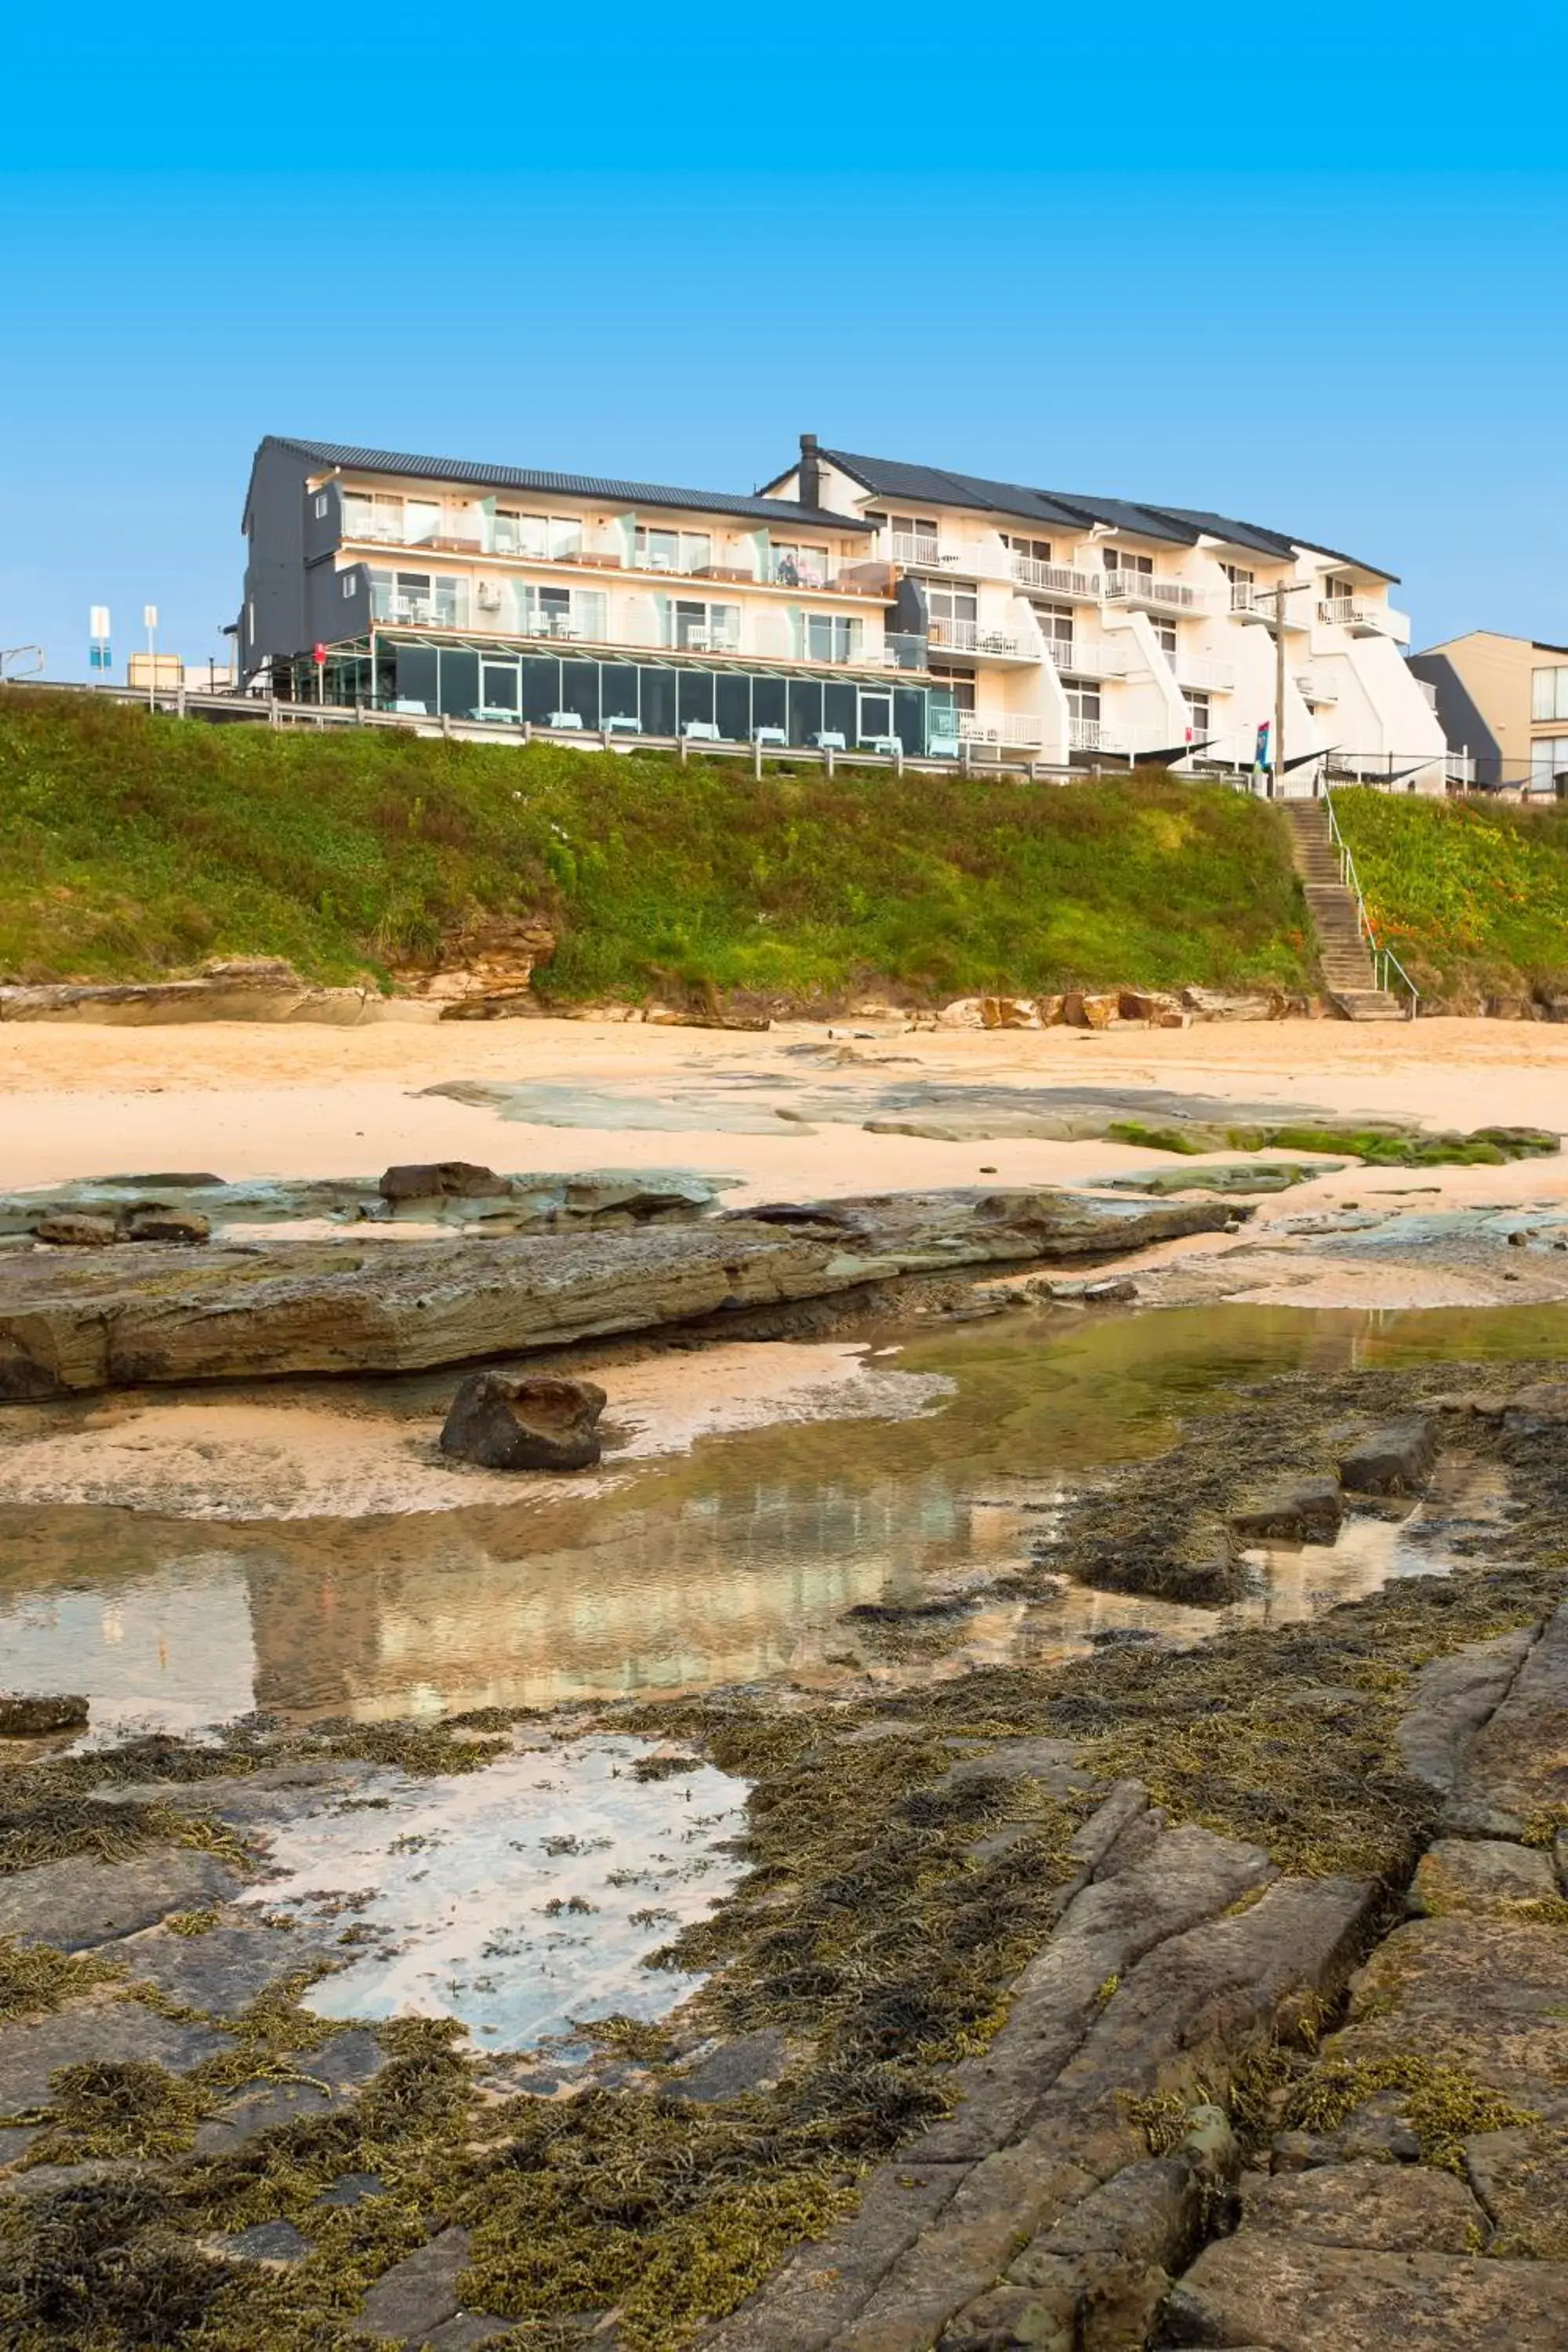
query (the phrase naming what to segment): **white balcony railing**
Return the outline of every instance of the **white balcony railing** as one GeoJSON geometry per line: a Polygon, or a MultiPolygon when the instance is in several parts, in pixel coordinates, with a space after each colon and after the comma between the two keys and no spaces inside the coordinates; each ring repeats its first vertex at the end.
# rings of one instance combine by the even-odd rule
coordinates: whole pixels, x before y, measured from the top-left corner
{"type": "MultiPolygon", "coordinates": [[[[936,536],[895,531],[889,534],[892,562],[917,568],[939,568],[944,561],[942,543],[936,536]]],[[[949,550],[949,561],[956,561],[957,550],[949,550]]]]}
{"type": "Polygon", "coordinates": [[[1098,601],[1100,583],[1097,575],[1019,556],[1012,558],[1011,570],[1013,580],[1026,589],[1075,600],[1098,601]]]}
{"type": "Polygon", "coordinates": [[[1018,639],[974,621],[933,617],[930,624],[930,643],[934,647],[976,655],[994,655],[1010,658],[1022,658],[1022,646],[1018,639]]]}
{"type": "Polygon", "coordinates": [[[1104,603],[1133,606],[1146,606],[1191,612],[1202,609],[1205,603],[1200,592],[1186,583],[1159,579],[1146,573],[1113,569],[1104,572],[1101,591],[1104,603]]]}
{"type": "Polygon", "coordinates": [[[1131,658],[1127,649],[1102,639],[1089,639],[1076,635],[1071,639],[1047,637],[1044,641],[1047,660],[1062,675],[1100,678],[1125,677],[1129,671],[1131,658]]]}
{"type": "Polygon", "coordinates": [[[1003,746],[1030,747],[1038,745],[1044,740],[1044,725],[1039,716],[1025,713],[1013,713],[991,716],[971,711],[960,711],[956,714],[958,740],[1003,746]]]}
{"type": "Polygon", "coordinates": [[[1408,636],[1409,625],[1405,617],[1386,605],[1361,597],[1336,597],[1321,599],[1317,607],[1318,619],[1323,624],[1343,627],[1352,634],[1387,635],[1402,640],[1408,636]]]}
{"type": "Polygon", "coordinates": [[[1184,687],[1208,692],[1232,693],[1236,687],[1236,673],[1233,664],[1211,656],[1178,651],[1173,660],[1177,681],[1184,687]]]}
{"type": "Polygon", "coordinates": [[[1125,755],[1130,748],[1128,736],[1099,720],[1074,718],[1068,723],[1069,750],[1076,751],[1104,751],[1125,755]]]}

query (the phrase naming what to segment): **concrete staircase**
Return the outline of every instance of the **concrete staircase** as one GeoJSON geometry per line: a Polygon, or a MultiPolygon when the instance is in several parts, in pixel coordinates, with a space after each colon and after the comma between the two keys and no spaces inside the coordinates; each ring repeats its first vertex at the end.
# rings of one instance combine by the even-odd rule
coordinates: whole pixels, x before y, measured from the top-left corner
{"type": "Polygon", "coordinates": [[[1316,933],[1321,967],[1327,993],[1344,1016],[1352,1020],[1393,1020],[1405,1018],[1405,1009],[1391,992],[1378,987],[1371,950],[1360,929],[1356,896],[1342,880],[1338,855],[1330,833],[1327,803],[1318,799],[1285,803],[1284,812],[1291,831],[1294,865],[1302,883],[1316,933]]]}

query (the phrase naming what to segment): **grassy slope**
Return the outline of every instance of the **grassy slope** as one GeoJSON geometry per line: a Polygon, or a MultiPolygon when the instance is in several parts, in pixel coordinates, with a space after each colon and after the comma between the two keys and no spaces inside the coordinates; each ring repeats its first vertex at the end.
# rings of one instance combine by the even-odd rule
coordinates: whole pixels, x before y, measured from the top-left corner
{"type": "Polygon", "coordinates": [[[741,764],[457,745],[378,731],[327,737],[179,722],[77,696],[0,695],[0,972],[29,977],[153,977],[216,954],[278,953],[327,980],[431,956],[477,915],[542,911],[557,925],[562,945],[541,986],[563,1001],[647,995],[677,985],[818,1000],[877,977],[931,996],[1070,984],[1304,982],[1303,910],[1276,813],[1224,790],[1177,784],[1161,773],[1064,790],[945,775],[767,775],[759,785],[741,764]]]}
{"type": "Polygon", "coordinates": [[[1458,1009],[1495,993],[1514,993],[1542,981],[1568,978],[1568,808],[1529,811],[1484,802],[1440,803],[1368,791],[1343,791],[1334,800],[1380,937],[1405,962],[1420,986],[1458,1009]]]}

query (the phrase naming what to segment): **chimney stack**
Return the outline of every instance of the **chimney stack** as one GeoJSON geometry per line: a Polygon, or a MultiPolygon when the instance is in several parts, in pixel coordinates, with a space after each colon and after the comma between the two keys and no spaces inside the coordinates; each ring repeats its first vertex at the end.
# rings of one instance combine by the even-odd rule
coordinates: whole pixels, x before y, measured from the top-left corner
{"type": "Polygon", "coordinates": [[[798,472],[798,498],[801,505],[811,508],[820,508],[822,502],[821,487],[821,471],[817,438],[815,434],[802,433],[800,436],[800,457],[798,472]]]}

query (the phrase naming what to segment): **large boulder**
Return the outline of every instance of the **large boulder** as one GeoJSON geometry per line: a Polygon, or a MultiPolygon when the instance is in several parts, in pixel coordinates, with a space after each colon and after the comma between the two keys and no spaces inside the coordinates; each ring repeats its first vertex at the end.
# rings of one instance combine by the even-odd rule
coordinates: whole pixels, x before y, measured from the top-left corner
{"type": "Polygon", "coordinates": [[[405,1163],[387,1168],[378,1184],[381,1198],[392,1202],[453,1198],[474,1198],[505,1196],[513,1189],[510,1179],[476,1163],[455,1161],[439,1163],[405,1163]]]}
{"type": "Polygon", "coordinates": [[[596,1425],[606,1402],[605,1392],[592,1382],[557,1376],[511,1377],[493,1371],[480,1371],[461,1383],[448,1412],[438,1441],[444,1453],[492,1469],[570,1471],[591,1466],[601,1459],[602,1444],[596,1425]]]}
{"type": "Polygon", "coordinates": [[[1437,1442],[1436,1424],[1429,1415],[1416,1414],[1352,1437],[1337,1463],[1340,1480],[1346,1492],[1379,1496],[1412,1496],[1426,1486],[1436,1457],[1437,1442]]]}

